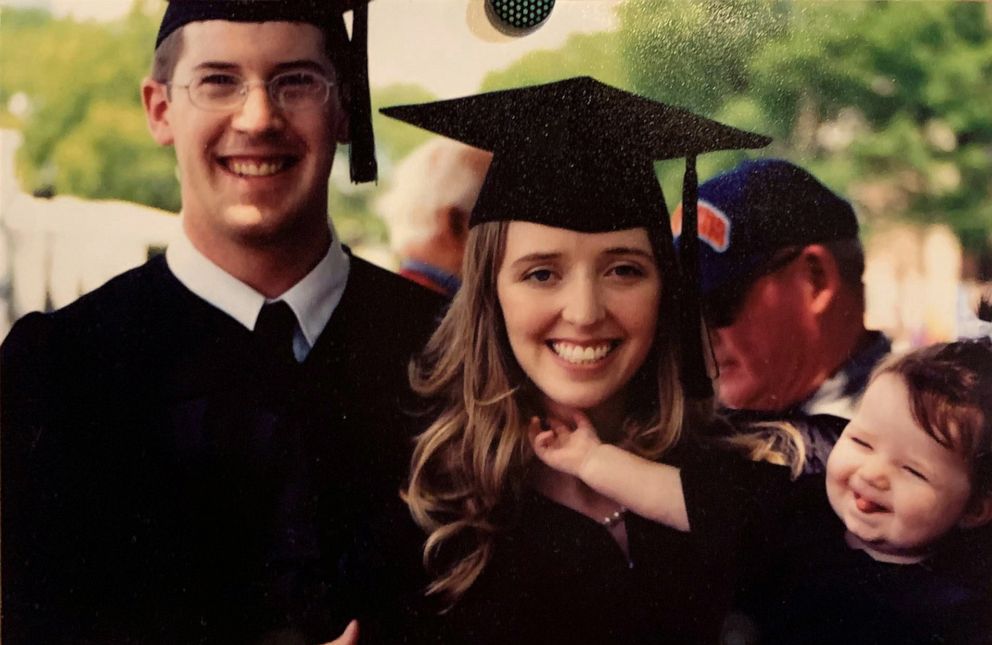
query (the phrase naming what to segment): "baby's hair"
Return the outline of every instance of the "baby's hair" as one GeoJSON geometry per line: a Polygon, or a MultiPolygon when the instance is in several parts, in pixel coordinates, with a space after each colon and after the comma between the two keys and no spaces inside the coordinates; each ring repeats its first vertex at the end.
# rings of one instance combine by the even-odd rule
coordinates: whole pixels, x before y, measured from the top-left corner
{"type": "Polygon", "coordinates": [[[902,378],[908,389],[912,414],[918,425],[939,444],[966,457],[971,465],[973,496],[986,496],[992,494],[992,340],[985,338],[939,344],[889,358],[878,366],[872,376],[873,380],[884,374],[893,374],[902,378]]]}

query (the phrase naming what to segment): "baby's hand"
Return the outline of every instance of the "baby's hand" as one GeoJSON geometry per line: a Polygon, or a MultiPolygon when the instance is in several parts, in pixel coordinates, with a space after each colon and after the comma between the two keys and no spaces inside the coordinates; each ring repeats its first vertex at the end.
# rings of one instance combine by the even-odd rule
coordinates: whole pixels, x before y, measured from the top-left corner
{"type": "Polygon", "coordinates": [[[573,429],[556,419],[549,419],[547,429],[543,429],[539,417],[532,418],[529,428],[529,435],[533,449],[540,460],[553,469],[581,478],[582,468],[594,450],[601,442],[587,417],[576,410],[572,415],[573,429]]]}

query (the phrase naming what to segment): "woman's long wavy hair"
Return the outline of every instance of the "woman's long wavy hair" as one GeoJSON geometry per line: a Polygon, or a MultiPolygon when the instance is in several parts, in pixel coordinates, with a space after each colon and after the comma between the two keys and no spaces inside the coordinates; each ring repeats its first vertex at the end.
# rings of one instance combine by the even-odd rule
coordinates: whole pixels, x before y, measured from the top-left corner
{"type": "MultiPolygon", "coordinates": [[[[416,440],[409,483],[403,495],[416,522],[429,533],[424,549],[424,562],[435,577],[427,592],[441,597],[449,607],[477,580],[490,558],[497,533],[512,519],[513,508],[524,486],[533,456],[527,437],[526,425],[531,416],[540,415],[538,392],[520,368],[509,345],[497,293],[497,276],[503,259],[509,222],[494,222],[477,225],[470,231],[463,266],[463,284],[422,356],[411,365],[411,382],[417,393],[436,402],[439,409],[434,423],[416,440]]],[[[702,420],[712,409],[712,402],[686,402],[679,378],[679,354],[676,309],[681,299],[679,273],[670,234],[654,226],[648,231],[663,285],[655,342],[647,360],[627,386],[628,411],[620,443],[625,448],[648,459],[657,459],[679,441],[688,411],[702,420]]]]}

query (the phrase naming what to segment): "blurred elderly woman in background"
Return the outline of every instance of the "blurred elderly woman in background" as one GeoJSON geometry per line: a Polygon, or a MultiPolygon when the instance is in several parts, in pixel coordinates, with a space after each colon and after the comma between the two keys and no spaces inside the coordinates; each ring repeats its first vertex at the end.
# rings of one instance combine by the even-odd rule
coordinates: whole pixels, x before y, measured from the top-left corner
{"type": "Polygon", "coordinates": [[[492,157],[491,153],[449,139],[435,138],[420,146],[404,159],[395,170],[389,190],[375,203],[376,211],[388,227],[391,247],[401,261],[399,274],[415,282],[452,298],[460,283],[461,264],[468,232],[468,217],[475,203],[492,157]]]}

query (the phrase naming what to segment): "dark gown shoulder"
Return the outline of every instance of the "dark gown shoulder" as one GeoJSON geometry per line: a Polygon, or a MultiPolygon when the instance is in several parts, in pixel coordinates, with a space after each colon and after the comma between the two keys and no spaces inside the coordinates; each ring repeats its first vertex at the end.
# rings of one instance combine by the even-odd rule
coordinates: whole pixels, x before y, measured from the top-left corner
{"type": "Polygon", "coordinates": [[[762,643],[781,645],[848,643],[858,645],[897,643],[908,645],[977,644],[987,642],[992,614],[992,577],[985,552],[987,536],[966,547],[978,534],[956,533],[937,548],[933,557],[916,564],[893,564],[874,560],[866,552],[850,548],[844,539],[845,527],[831,508],[826,495],[824,476],[808,476],[796,482],[781,535],[770,536],[764,558],[750,567],[751,579],[741,598],[743,607],[756,619],[762,643]]]}
{"type": "Polygon", "coordinates": [[[15,325],[0,351],[0,405],[3,491],[2,538],[3,636],[4,642],[249,642],[273,630],[287,629],[313,642],[331,640],[351,617],[378,619],[375,596],[387,598],[408,579],[404,569],[390,566],[373,579],[346,557],[371,541],[369,519],[394,513],[416,423],[403,409],[412,398],[406,379],[406,363],[424,344],[444,304],[435,295],[354,257],[343,298],[305,363],[290,371],[274,369],[245,328],[183,287],[159,256],[54,313],[27,315],[15,325]]]}
{"type": "Polygon", "coordinates": [[[918,564],[906,565],[877,562],[866,553],[847,546],[844,525],[829,505],[824,474],[804,476],[790,483],[782,467],[738,462],[739,457],[730,456],[727,469],[710,470],[704,479],[690,469],[682,474],[691,521],[708,553],[723,550],[734,555],[726,570],[739,572],[735,593],[736,620],[754,621],[741,631],[741,622],[735,625],[740,642],[773,645],[879,645],[896,642],[905,645],[972,644],[987,643],[992,612],[992,571],[988,554],[989,531],[957,531],[936,547],[934,556],[918,564]]]}
{"type": "Polygon", "coordinates": [[[497,539],[492,557],[479,579],[442,620],[442,643],[717,643],[721,617],[729,598],[722,574],[697,548],[690,536],[629,514],[625,520],[629,544],[629,560],[600,523],[529,490],[521,498],[515,519],[497,539]]]}

